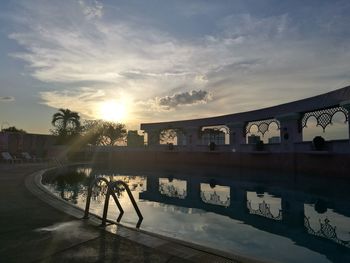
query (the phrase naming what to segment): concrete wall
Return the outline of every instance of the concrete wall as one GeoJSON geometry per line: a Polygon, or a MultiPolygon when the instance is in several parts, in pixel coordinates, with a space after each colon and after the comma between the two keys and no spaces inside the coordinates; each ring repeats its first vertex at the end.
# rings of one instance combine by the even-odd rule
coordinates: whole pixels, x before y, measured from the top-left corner
{"type": "Polygon", "coordinates": [[[84,153],[76,153],[75,160],[80,160],[87,158],[97,164],[106,166],[129,167],[156,167],[160,166],[172,168],[182,166],[200,166],[202,170],[207,166],[213,166],[218,169],[237,168],[258,169],[280,171],[282,176],[286,173],[304,173],[311,176],[316,175],[335,177],[348,177],[350,168],[350,154],[336,154],[328,152],[320,152],[312,151],[296,153],[285,153],[250,151],[252,152],[220,152],[216,151],[212,152],[191,152],[163,150],[139,149],[126,149],[126,147],[119,147],[113,151],[102,150],[91,152],[89,156],[84,153]]]}
{"type": "Polygon", "coordinates": [[[15,153],[28,152],[32,154],[35,154],[39,156],[45,156],[49,150],[53,145],[55,141],[55,137],[50,135],[32,134],[25,133],[9,132],[0,132],[0,151],[15,153]]]}

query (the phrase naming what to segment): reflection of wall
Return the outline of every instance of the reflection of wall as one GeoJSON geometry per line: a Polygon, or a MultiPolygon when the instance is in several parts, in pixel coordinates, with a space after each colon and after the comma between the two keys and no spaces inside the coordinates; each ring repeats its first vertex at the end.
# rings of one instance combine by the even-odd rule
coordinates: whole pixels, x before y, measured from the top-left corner
{"type": "MultiPolygon", "coordinates": [[[[148,183],[147,190],[139,195],[141,199],[158,202],[183,207],[203,210],[230,217],[243,222],[261,230],[289,238],[297,244],[325,255],[333,261],[339,262],[343,262],[343,255],[336,255],[332,251],[342,244],[335,242],[331,239],[327,238],[321,238],[308,232],[304,224],[304,203],[314,199],[313,197],[301,192],[297,193],[281,190],[269,190],[267,186],[264,190],[254,190],[257,188],[254,184],[246,185],[239,182],[220,180],[216,178],[216,186],[222,186],[226,188],[225,193],[229,188],[230,205],[226,207],[214,202],[204,202],[202,198],[203,192],[210,189],[214,192],[215,187],[211,188],[209,182],[208,178],[187,178],[187,184],[188,196],[183,199],[167,197],[161,194],[158,187],[159,181],[157,177],[152,176],[147,179],[148,183]],[[270,205],[270,214],[277,218],[279,217],[278,211],[281,210],[281,216],[278,220],[271,218],[265,214],[254,213],[250,213],[247,207],[247,200],[258,205],[264,202],[270,205]],[[251,194],[247,196],[247,191],[251,194]],[[252,193],[255,197],[252,199],[252,193]]],[[[312,218],[314,222],[318,218],[312,218]]],[[[350,222],[350,218],[346,219],[350,222]]],[[[256,205],[255,209],[258,210],[256,205]]]]}

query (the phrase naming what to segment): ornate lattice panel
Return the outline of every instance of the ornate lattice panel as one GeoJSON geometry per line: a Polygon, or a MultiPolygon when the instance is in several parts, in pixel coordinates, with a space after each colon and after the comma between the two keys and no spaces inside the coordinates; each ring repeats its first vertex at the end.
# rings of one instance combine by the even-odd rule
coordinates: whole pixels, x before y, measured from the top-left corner
{"type": "Polygon", "coordinates": [[[316,231],[312,228],[310,224],[309,217],[304,216],[304,225],[308,233],[313,235],[327,239],[332,241],[343,246],[350,248],[350,240],[343,240],[338,238],[336,231],[336,226],[332,226],[329,219],[327,217],[323,222],[319,219],[320,229],[316,231]]]}
{"type": "Polygon", "coordinates": [[[343,107],[334,107],[332,108],[324,109],[311,112],[304,113],[304,115],[302,119],[302,128],[306,128],[307,126],[307,122],[310,117],[315,117],[315,118],[317,122],[317,126],[322,126],[324,132],[326,130],[325,129],[328,125],[332,124],[332,119],[335,114],[339,112],[342,112],[345,116],[346,119],[345,122],[348,122],[349,118],[348,110],[347,110],[343,107]]]}
{"type": "Polygon", "coordinates": [[[250,122],[249,121],[246,127],[246,135],[250,133],[253,126],[255,126],[258,128],[258,132],[259,132],[264,136],[265,133],[269,130],[269,126],[273,123],[276,123],[279,130],[280,128],[280,122],[276,119],[265,119],[267,120],[262,120],[250,122]]]}

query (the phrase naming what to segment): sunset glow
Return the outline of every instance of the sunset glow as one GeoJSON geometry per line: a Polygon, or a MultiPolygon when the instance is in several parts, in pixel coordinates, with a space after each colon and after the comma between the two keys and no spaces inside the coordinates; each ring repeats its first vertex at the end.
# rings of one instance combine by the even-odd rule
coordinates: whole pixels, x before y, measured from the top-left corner
{"type": "Polygon", "coordinates": [[[126,104],[122,102],[113,100],[109,100],[104,102],[100,104],[99,111],[99,118],[108,121],[117,122],[121,122],[126,120],[127,112],[126,104]]]}

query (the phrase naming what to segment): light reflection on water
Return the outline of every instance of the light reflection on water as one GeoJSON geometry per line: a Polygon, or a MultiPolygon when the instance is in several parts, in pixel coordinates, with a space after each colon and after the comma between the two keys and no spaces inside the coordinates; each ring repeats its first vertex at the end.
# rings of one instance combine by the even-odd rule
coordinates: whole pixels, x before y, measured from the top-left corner
{"type": "MultiPolygon", "coordinates": [[[[322,192],[296,191],[279,187],[271,187],[267,184],[251,181],[236,180],[222,177],[209,178],[205,176],[190,177],[180,173],[175,173],[170,176],[147,174],[122,174],[103,172],[95,172],[90,168],[83,167],[75,169],[75,174],[70,172],[46,182],[46,186],[57,195],[73,203],[82,208],[85,206],[89,176],[103,176],[110,180],[122,180],[128,184],[144,218],[140,228],[152,232],[188,241],[236,254],[241,254],[265,260],[283,262],[350,262],[350,249],[347,242],[350,238],[350,213],[348,196],[339,201],[328,195],[322,196],[322,192]]],[[[123,187],[116,191],[125,213],[120,223],[135,227],[138,220],[137,216],[123,187]]],[[[91,201],[90,212],[101,216],[107,187],[102,183],[94,188],[91,201]]],[[[115,221],[119,213],[114,201],[110,198],[108,218],[115,221]]]]}

